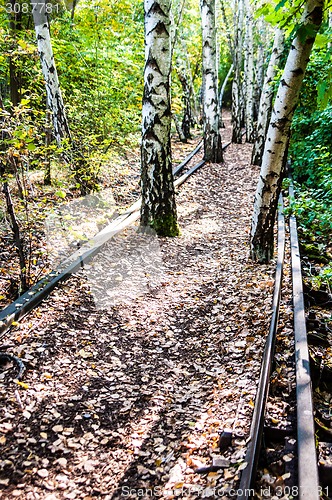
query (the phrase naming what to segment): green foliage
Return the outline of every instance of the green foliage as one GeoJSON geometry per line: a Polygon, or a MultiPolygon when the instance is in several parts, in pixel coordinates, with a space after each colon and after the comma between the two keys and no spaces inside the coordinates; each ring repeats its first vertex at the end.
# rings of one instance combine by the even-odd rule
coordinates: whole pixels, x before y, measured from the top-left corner
{"type": "Polygon", "coordinates": [[[332,230],[332,106],[328,106],[324,111],[317,110],[311,117],[297,111],[293,124],[293,133],[290,150],[294,177],[298,182],[298,196],[295,205],[295,212],[303,229],[306,239],[318,238],[322,242],[328,243],[332,230]]]}
{"type": "Polygon", "coordinates": [[[144,33],[141,3],[125,1],[113,6],[101,1],[78,4],[73,24],[68,13],[53,22],[51,31],[54,51],[57,67],[72,130],[84,130],[86,134],[94,135],[97,141],[107,140],[117,143],[118,136],[139,129],[140,123],[143,66],[144,68],[144,33]]]}
{"type": "Polygon", "coordinates": [[[201,25],[199,4],[192,0],[186,2],[182,11],[182,20],[179,16],[179,11],[181,12],[181,3],[176,10],[173,5],[173,14],[176,24],[176,40],[173,51],[173,68],[171,80],[172,80],[172,112],[180,116],[183,111],[183,89],[179,80],[178,71],[185,75],[188,82],[192,84],[194,95],[191,96],[192,111],[194,115],[198,107],[199,94],[201,83],[201,66],[200,62],[201,56],[201,25]],[[178,20],[180,22],[177,26],[178,20]]]}
{"type": "Polygon", "coordinates": [[[303,0],[297,0],[293,1],[287,0],[273,0],[268,2],[264,2],[255,12],[255,17],[264,16],[265,20],[273,26],[277,26],[285,31],[286,36],[293,35],[301,26],[298,22],[303,9],[303,0]]]}
{"type": "Polygon", "coordinates": [[[0,161],[4,168],[4,173],[7,174],[15,173],[23,169],[27,170],[31,166],[37,165],[46,153],[45,146],[45,134],[43,131],[43,121],[45,117],[42,113],[34,109],[30,105],[30,99],[24,98],[17,107],[13,108],[12,114],[0,109],[0,117],[4,132],[0,154],[0,161]]]}
{"type": "Polygon", "coordinates": [[[328,289],[332,291],[332,266],[330,265],[329,265],[322,268],[318,275],[315,275],[311,277],[311,284],[313,288],[313,289],[318,290],[323,287],[327,285],[328,289]]]}
{"type": "Polygon", "coordinates": [[[331,286],[332,249],[331,245],[332,223],[332,114],[331,91],[332,71],[331,48],[322,43],[327,40],[328,29],[318,37],[318,44],[313,51],[304,80],[299,103],[293,119],[291,140],[289,152],[292,162],[293,175],[296,182],[296,199],[292,203],[292,208],[298,219],[302,250],[313,261],[327,264],[317,274],[310,277],[311,284],[315,289],[319,286],[331,286]]]}

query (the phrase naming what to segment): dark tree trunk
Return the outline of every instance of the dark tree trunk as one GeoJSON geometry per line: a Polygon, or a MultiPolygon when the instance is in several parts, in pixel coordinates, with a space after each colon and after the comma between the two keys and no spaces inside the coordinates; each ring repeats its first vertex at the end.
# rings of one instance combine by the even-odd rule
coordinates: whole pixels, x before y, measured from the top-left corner
{"type": "Polygon", "coordinates": [[[242,126],[244,122],[244,106],[241,72],[242,74],[243,50],[243,23],[244,9],[243,0],[235,0],[234,19],[234,31],[235,29],[234,40],[233,60],[234,68],[234,75],[232,87],[232,143],[242,143],[242,126]]]}

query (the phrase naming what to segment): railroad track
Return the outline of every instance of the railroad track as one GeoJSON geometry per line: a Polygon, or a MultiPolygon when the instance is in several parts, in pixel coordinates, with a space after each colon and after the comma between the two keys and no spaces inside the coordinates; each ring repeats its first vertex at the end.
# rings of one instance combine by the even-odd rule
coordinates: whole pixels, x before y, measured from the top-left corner
{"type": "MultiPolygon", "coordinates": [[[[289,216],[289,229],[287,230],[283,213],[283,201],[280,197],[278,217],[278,253],[276,269],[271,322],[262,359],[260,377],[255,402],[245,462],[240,479],[237,500],[243,500],[251,498],[297,498],[305,500],[317,500],[321,498],[332,498],[332,466],[318,465],[318,447],[328,448],[332,455],[332,434],[331,429],[329,442],[318,443],[317,438],[317,427],[315,426],[312,381],[310,374],[310,359],[307,338],[306,320],[300,256],[296,220],[294,215],[289,216]],[[296,419],[286,428],[271,427],[265,422],[266,410],[272,374],[277,365],[281,366],[280,355],[277,362],[275,358],[276,345],[278,341],[278,323],[282,293],[283,274],[286,246],[289,248],[291,266],[293,319],[293,343],[294,347],[293,360],[294,371],[296,375],[296,389],[293,394],[296,411],[296,419]],[[258,469],[265,469],[265,475],[268,480],[270,475],[266,471],[267,463],[266,444],[273,448],[275,442],[283,442],[279,451],[279,471],[273,473],[278,476],[276,482],[256,482],[258,469]],[[286,244],[287,234],[290,240],[286,244]]],[[[291,184],[289,195],[294,198],[293,188],[291,184]]],[[[261,474],[264,480],[264,470],[261,474]]]]}
{"type": "MultiPolygon", "coordinates": [[[[299,498],[309,500],[318,500],[321,494],[326,498],[330,497],[331,471],[327,468],[318,469],[312,389],[310,374],[310,362],[307,341],[300,259],[295,216],[290,216],[289,225],[293,286],[294,332],[295,351],[297,423],[295,428],[280,431],[281,439],[288,439],[297,436],[297,444],[295,452],[299,457],[294,460],[295,471],[288,480],[273,493],[285,498],[299,498]]],[[[256,398],[245,463],[246,467],[242,469],[237,499],[242,500],[255,496],[255,483],[263,441],[266,436],[267,427],[264,422],[271,377],[274,367],[274,355],[277,339],[279,313],[282,296],[282,286],[286,238],[286,231],[281,198],[278,217],[278,252],[272,308],[272,317],[263,357],[260,378],[256,398]]],[[[124,213],[115,219],[94,238],[90,249],[80,249],[69,258],[63,270],[54,271],[7,307],[0,314],[0,334],[4,335],[12,324],[25,316],[36,307],[55,289],[58,284],[65,281],[98,253],[106,242],[138,219],[140,212],[140,199],[124,213]]],[[[205,164],[202,159],[175,180],[175,187],[179,187],[195,172],[205,164]]],[[[202,146],[201,142],[190,155],[174,169],[174,176],[178,176],[199,151],[202,146]]],[[[272,489],[265,490],[271,495],[259,498],[272,498],[272,489]]],[[[211,468],[207,468],[206,472],[213,472],[211,468]]],[[[325,447],[330,445],[324,441],[325,447]]],[[[229,142],[223,149],[229,147],[229,142]]],[[[329,448],[332,452],[332,443],[329,448]]]]}
{"type": "MultiPolygon", "coordinates": [[[[48,297],[58,284],[67,280],[73,274],[80,270],[83,265],[87,263],[96,255],[100,252],[106,242],[132,224],[140,217],[141,198],[134,202],[125,212],[116,218],[107,226],[97,234],[89,244],[90,247],[84,246],[71,255],[58,269],[51,271],[48,275],[38,282],[16,300],[3,309],[0,313],[0,336],[3,336],[9,329],[13,323],[18,321],[39,305],[44,299],[48,297]]],[[[173,169],[173,176],[178,178],[173,182],[176,188],[180,186],[189,179],[189,177],[205,164],[204,160],[199,161],[180,176],[179,175],[192,159],[198,154],[202,147],[204,141],[200,141],[194,150],[179,164],[173,169]]],[[[230,144],[230,142],[223,146],[224,151],[230,144]]]]}

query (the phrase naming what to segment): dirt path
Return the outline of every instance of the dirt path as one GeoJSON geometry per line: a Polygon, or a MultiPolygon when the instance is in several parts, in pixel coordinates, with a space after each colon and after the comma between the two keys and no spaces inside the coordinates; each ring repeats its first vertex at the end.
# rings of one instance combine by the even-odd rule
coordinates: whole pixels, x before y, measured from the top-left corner
{"type": "MultiPolygon", "coordinates": [[[[249,166],[250,145],[231,145],[227,151],[223,165],[206,165],[181,188],[178,195],[179,219],[182,235],[177,239],[153,240],[154,272],[146,273],[135,297],[129,300],[119,280],[119,291],[113,287],[111,296],[114,304],[105,309],[105,279],[102,269],[95,281],[104,295],[95,302],[90,287],[91,281],[83,276],[72,277],[2,341],[26,361],[28,370],[19,386],[3,374],[1,380],[0,425],[1,467],[0,498],[48,499],[103,498],[200,498],[204,497],[235,498],[239,469],[243,460],[259,369],[260,356],[268,327],[273,281],[273,266],[254,266],[248,258],[248,234],[257,170],[249,166]],[[230,446],[221,452],[219,448],[219,431],[233,427],[235,435],[230,446]],[[216,459],[223,460],[224,468],[217,473],[201,475],[194,472],[197,467],[208,466],[216,459]]],[[[118,248],[122,258],[127,239],[121,237],[110,249],[118,248]]]]}

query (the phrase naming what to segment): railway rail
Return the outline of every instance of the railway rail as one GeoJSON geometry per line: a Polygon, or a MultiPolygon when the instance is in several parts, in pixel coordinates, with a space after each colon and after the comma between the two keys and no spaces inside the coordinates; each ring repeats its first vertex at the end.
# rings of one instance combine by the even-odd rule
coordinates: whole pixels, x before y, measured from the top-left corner
{"type": "MultiPolygon", "coordinates": [[[[137,199],[124,213],[112,220],[112,222],[97,234],[89,244],[90,248],[84,246],[71,255],[58,269],[52,271],[45,277],[0,312],[0,335],[4,335],[13,323],[21,319],[40,304],[55,288],[60,283],[65,281],[85,264],[89,262],[102,248],[105,243],[114,236],[135,222],[140,216],[141,199],[137,199]]],[[[173,173],[175,177],[179,175],[192,159],[198,154],[202,147],[203,143],[201,140],[194,150],[180,163],[174,168],[173,173]]],[[[195,172],[204,165],[205,161],[201,160],[176,179],[174,183],[175,188],[181,186],[195,172]]],[[[230,143],[228,143],[222,149],[226,149],[230,143]]]]}
{"type": "MultiPolygon", "coordinates": [[[[105,243],[114,236],[135,222],[140,216],[141,199],[139,199],[122,214],[117,217],[94,237],[88,249],[84,246],[71,255],[58,269],[52,271],[45,277],[34,285],[16,300],[3,309],[0,313],[0,335],[5,334],[13,323],[21,319],[41,303],[54,289],[60,283],[66,281],[69,277],[80,269],[84,264],[89,262],[102,248],[105,243]]],[[[180,163],[174,168],[173,173],[174,177],[178,176],[188,164],[200,151],[203,145],[203,141],[200,141],[193,151],[180,163]]],[[[205,164],[204,159],[195,164],[173,182],[176,188],[180,186],[189,179],[189,177],[205,164]]],[[[230,141],[223,146],[224,151],[231,143],[230,141]]]]}
{"type": "MultiPolygon", "coordinates": [[[[293,497],[309,500],[319,500],[321,491],[329,499],[328,488],[321,484],[318,469],[312,389],[310,373],[310,362],[307,342],[305,314],[299,249],[295,216],[290,215],[289,230],[291,242],[295,350],[297,421],[296,425],[297,439],[297,473],[291,490],[293,497]]],[[[255,482],[264,433],[264,420],[272,370],[273,369],[280,304],[282,297],[282,287],[286,237],[287,232],[283,211],[282,199],[280,197],[278,219],[278,251],[272,307],[272,316],[263,356],[260,377],[256,397],[246,456],[244,460],[246,466],[242,469],[237,500],[244,500],[254,496],[255,482]]],[[[139,199],[125,212],[114,220],[94,237],[90,248],[79,249],[67,260],[63,269],[53,271],[0,313],[0,335],[6,333],[14,322],[24,317],[44,300],[58,284],[65,281],[98,253],[109,239],[123,230],[139,218],[141,203],[139,199]]],[[[195,172],[205,164],[202,159],[175,180],[175,187],[179,187],[195,172]]],[[[201,142],[190,155],[173,170],[174,176],[178,176],[201,149],[201,142]]],[[[208,467],[200,473],[215,471],[208,467]]],[[[227,143],[222,149],[226,149],[231,143],[227,143]]],[[[294,196],[292,190],[289,195],[294,196]]]]}
{"type": "MultiPolygon", "coordinates": [[[[307,337],[305,308],[301,269],[301,264],[296,219],[294,215],[289,216],[289,229],[287,230],[283,213],[283,201],[280,196],[279,202],[278,223],[278,252],[276,268],[271,322],[262,359],[260,377],[258,385],[247,450],[245,458],[245,467],[241,474],[237,500],[245,500],[251,498],[296,498],[308,500],[317,500],[322,497],[331,498],[331,483],[332,477],[327,477],[326,470],[324,474],[319,475],[317,436],[314,418],[314,410],[312,383],[310,372],[310,360],[307,337]],[[279,313],[282,294],[283,272],[284,267],[286,236],[289,232],[290,242],[289,241],[291,268],[293,309],[294,360],[296,379],[296,423],[295,427],[280,430],[274,429],[274,439],[285,441],[284,453],[286,456],[287,441],[296,436],[296,446],[294,447],[295,463],[292,471],[293,477],[289,473],[284,475],[291,478],[282,486],[278,486],[276,492],[270,484],[265,490],[266,496],[262,495],[264,488],[260,491],[261,496],[257,495],[258,489],[255,482],[260,459],[265,438],[271,431],[265,423],[266,406],[269,393],[271,375],[275,367],[276,361],[274,357],[277,338],[279,313]]],[[[290,197],[294,198],[294,191],[291,183],[289,190],[290,197]]],[[[328,445],[332,451],[332,443],[323,443],[328,445]]]]}

